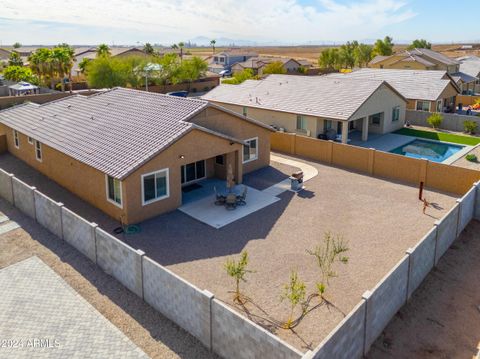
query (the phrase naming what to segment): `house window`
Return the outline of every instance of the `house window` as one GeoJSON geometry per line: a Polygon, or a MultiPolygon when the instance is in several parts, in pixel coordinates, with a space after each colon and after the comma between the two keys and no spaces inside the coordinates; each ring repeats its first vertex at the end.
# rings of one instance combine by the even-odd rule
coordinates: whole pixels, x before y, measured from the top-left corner
{"type": "Polygon", "coordinates": [[[107,180],[106,178],[107,186],[107,200],[114,204],[121,208],[122,206],[122,196],[121,181],[117,179],[107,175],[107,180]]]}
{"type": "Polygon", "coordinates": [[[370,120],[371,124],[375,126],[379,126],[381,125],[381,121],[383,116],[383,113],[378,113],[370,116],[370,120]]]}
{"type": "Polygon", "coordinates": [[[219,165],[224,165],[224,155],[218,155],[217,157],[216,155],[215,163],[219,165]]]}
{"type": "Polygon", "coordinates": [[[42,150],[42,145],[38,140],[36,141],[35,142],[35,151],[36,159],[41,162],[42,160],[42,155],[43,157],[42,150]]]}
{"type": "Polygon", "coordinates": [[[442,100],[438,100],[437,103],[436,112],[442,112],[442,100]]]}
{"type": "Polygon", "coordinates": [[[247,117],[246,116],[248,115],[248,110],[246,106],[243,106],[242,110],[243,116],[247,117]]]}
{"type": "Polygon", "coordinates": [[[14,130],[13,129],[14,143],[15,147],[18,148],[20,147],[20,144],[18,131],[14,130]]]}
{"type": "Polygon", "coordinates": [[[206,171],[205,160],[195,162],[185,165],[181,166],[181,184],[185,184],[197,181],[206,177],[206,171]]]}
{"type": "Polygon", "coordinates": [[[430,111],[430,102],[428,101],[417,101],[416,110],[419,111],[426,111],[426,112],[430,111]]]}
{"type": "Polygon", "coordinates": [[[216,55],[214,58],[214,62],[218,62],[218,58],[216,55]]]}
{"type": "Polygon", "coordinates": [[[28,138],[28,142],[29,144],[33,144],[33,138],[29,136],[28,138]]]}
{"type": "Polygon", "coordinates": [[[324,120],[324,132],[325,132],[332,128],[332,120],[324,120]]]}
{"type": "Polygon", "coordinates": [[[245,139],[245,143],[243,147],[243,163],[245,163],[258,159],[258,138],[254,138],[246,140],[245,139]]]}
{"type": "Polygon", "coordinates": [[[225,58],[223,57],[219,57],[219,62],[224,63],[225,62],[225,58]]]}
{"type": "Polygon", "coordinates": [[[169,173],[168,169],[162,169],[162,170],[142,175],[142,200],[143,206],[169,197],[169,173]]]}
{"type": "Polygon", "coordinates": [[[307,129],[307,122],[304,116],[302,115],[297,115],[296,128],[299,131],[305,132],[307,129]]]}
{"type": "Polygon", "coordinates": [[[400,118],[400,108],[401,107],[397,106],[392,109],[392,122],[395,122],[399,120],[400,118]]]}

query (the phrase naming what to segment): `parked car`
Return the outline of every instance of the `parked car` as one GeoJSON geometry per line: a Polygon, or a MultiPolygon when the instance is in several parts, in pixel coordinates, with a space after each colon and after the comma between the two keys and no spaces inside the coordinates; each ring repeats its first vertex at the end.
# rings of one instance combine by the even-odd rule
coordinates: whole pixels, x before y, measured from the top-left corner
{"type": "Polygon", "coordinates": [[[219,75],[223,76],[221,77],[231,76],[232,74],[231,70],[223,70],[219,72],[219,75]]]}

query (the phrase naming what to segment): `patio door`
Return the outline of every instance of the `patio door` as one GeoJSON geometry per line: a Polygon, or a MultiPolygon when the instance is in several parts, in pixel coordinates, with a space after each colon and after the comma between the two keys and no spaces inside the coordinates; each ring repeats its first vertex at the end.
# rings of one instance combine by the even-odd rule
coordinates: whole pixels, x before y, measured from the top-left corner
{"type": "Polygon", "coordinates": [[[187,185],[193,183],[202,179],[206,178],[206,164],[205,160],[195,162],[184,165],[181,166],[181,185],[187,185]]]}

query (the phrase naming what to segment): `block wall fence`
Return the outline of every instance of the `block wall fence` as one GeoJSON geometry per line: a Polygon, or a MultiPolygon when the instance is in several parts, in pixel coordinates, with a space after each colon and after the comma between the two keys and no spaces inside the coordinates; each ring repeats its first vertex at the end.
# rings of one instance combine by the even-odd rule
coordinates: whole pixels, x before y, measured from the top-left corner
{"type": "MultiPolygon", "coordinates": [[[[454,113],[442,113],[443,120],[439,127],[440,128],[446,130],[460,132],[464,132],[464,121],[474,121],[480,129],[480,118],[476,116],[471,116],[461,115],[454,113]]],[[[432,113],[430,112],[411,110],[406,110],[406,119],[411,125],[418,126],[427,127],[431,127],[427,120],[432,113]]]]}
{"type": "Polygon", "coordinates": [[[0,168],[0,196],[43,226],[61,240],[66,241],[151,306],[195,337],[206,347],[222,357],[243,359],[264,358],[280,359],[359,358],[366,354],[372,344],[395,314],[408,300],[416,289],[461,232],[473,218],[480,220],[480,183],[476,183],[456,204],[419,242],[415,247],[407,250],[405,255],[389,273],[370,291],[366,291],[357,305],[314,350],[303,353],[238,313],[207,291],[194,286],[146,256],[141,250],[136,250],[99,228],[95,223],[88,222],[59,203],[54,201],[0,168]]]}
{"type": "Polygon", "coordinates": [[[480,180],[480,171],[442,164],[422,159],[416,159],[371,149],[322,140],[291,133],[276,132],[271,135],[271,149],[288,154],[304,157],[331,165],[349,169],[376,177],[393,179],[415,185],[424,182],[427,187],[460,195],[465,194],[471,187],[473,183],[480,180]]]}

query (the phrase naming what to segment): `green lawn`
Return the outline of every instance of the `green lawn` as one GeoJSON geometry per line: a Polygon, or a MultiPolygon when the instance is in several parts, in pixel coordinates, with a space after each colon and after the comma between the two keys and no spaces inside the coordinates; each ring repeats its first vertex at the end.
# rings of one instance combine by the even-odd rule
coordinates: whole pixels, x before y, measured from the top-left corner
{"type": "Polygon", "coordinates": [[[429,131],[425,131],[407,128],[403,128],[393,133],[397,134],[424,138],[434,140],[442,141],[461,144],[470,146],[474,146],[480,143],[480,137],[476,137],[460,135],[438,132],[429,131]]]}

